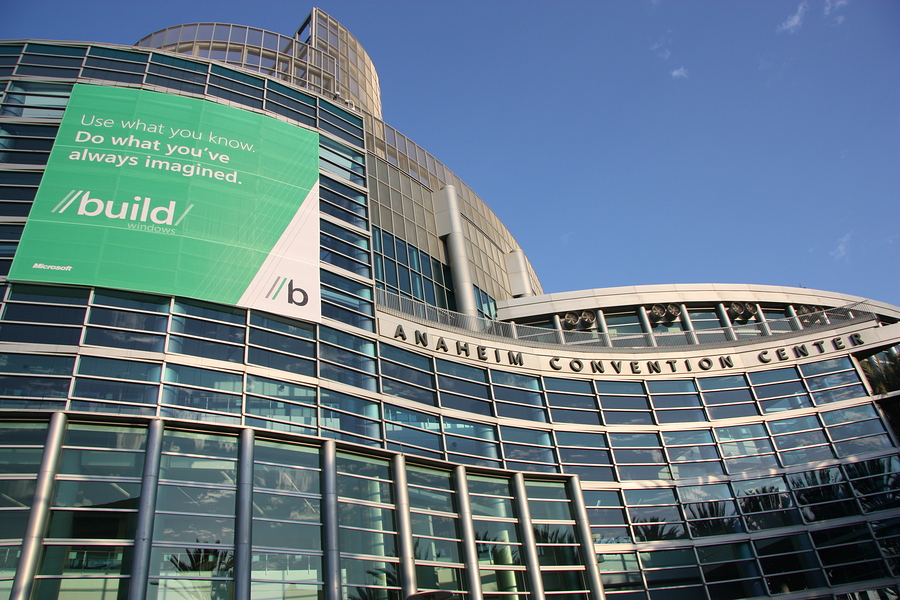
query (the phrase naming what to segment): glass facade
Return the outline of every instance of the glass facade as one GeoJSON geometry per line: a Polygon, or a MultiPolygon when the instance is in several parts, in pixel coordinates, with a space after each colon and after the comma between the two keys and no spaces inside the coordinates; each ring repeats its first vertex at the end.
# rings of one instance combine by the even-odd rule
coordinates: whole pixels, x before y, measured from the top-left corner
{"type": "Polygon", "coordinates": [[[542,289],[528,263],[514,275],[515,240],[481,199],[431,155],[382,121],[377,73],[359,43],[331,17],[316,8],[294,38],[224,23],[183,25],[153,33],[133,47],[45,42],[0,42],[0,549],[0,593],[15,599],[401,600],[416,592],[441,590],[474,600],[724,600],[770,596],[792,600],[897,598],[900,593],[900,458],[897,435],[897,387],[889,377],[900,343],[900,308],[830,294],[749,286],[684,290],[654,286],[624,303],[617,291],[512,298],[524,280],[538,295],[542,289]],[[318,133],[318,267],[322,317],[315,322],[231,304],[105,287],[21,282],[7,277],[75,84],[138,88],[246,109],[318,133]],[[450,184],[457,190],[464,256],[449,252],[440,190],[450,184]],[[453,283],[461,271],[468,272],[475,305],[453,283]]]}

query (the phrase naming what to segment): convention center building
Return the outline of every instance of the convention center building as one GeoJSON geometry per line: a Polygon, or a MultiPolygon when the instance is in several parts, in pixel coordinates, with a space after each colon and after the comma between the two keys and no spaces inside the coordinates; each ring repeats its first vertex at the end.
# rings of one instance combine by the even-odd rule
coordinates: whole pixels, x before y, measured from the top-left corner
{"type": "Polygon", "coordinates": [[[0,41],[0,596],[20,600],[573,600],[897,599],[900,592],[900,475],[897,374],[900,308],[860,297],[807,289],[734,284],[640,286],[545,294],[528,258],[488,205],[430,153],[383,121],[377,71],[360,43],[332,17],[315,8],[294,36],[221,23],[185,24],[154,32],[133,46],[40,40],[0,41]]]}

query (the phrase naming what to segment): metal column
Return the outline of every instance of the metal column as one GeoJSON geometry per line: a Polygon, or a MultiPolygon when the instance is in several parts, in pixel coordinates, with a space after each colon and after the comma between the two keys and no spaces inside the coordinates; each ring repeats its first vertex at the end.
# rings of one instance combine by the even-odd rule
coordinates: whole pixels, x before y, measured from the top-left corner
{"type": "Polygon", "coordinates": [[[657,343],[653,334],[652,327],[646,310],[644,306],[638,306],[637,313],[641,326],[645,333],[645,339],[648,343],[648,347],[657,347],[657,343]]]}
{"type": "Polygon", "coordinates": [[[131,577],[131,584],[129,588],[129,600],[144,600],[146,596],[150,569],[152,534],[153,533],[164,428],[164,421],[155,418],[149,424],[147,441],[145,447],[145,456],[134,548],[131,577]]]}
{"type": "Polygon", "coordinates": [[[762,308],[756,303],[757,311],[757,319],[758,325],[761,329],[764,336],[769,336],[773,334],[770,327],[768,324],[767,319],[762,308]]]}
{"type": "Polygon", "coordinates": [[[447,256],[451,271],[458,311],[468,316],[477,318],[479,314],[474,291],[474,281],[472,277],[466,247],[466,240],[456,191],[454,185],[445,185],[441,192],[440,198],[442,202],[438,204],[439,234],[445,238],[447,249],[447,256]]]}
{"type": "Polygon", "coordinates": [[[320,452],[320,461],[322,481],[323,573],[323,600],[341,600],[341,580],[338,517],[338,507],[336,461],[336,443],[332,440],[328,440],[323,443],[320,452]]]}
{"type": "Polygon", "coordinates": [[[477,547],[467,480],[465,467],[461,465],[454,469],[454,483],[457,495],[460,532],[463,545],[463,560],[465,567],[466,586],[468,590],[467,599],[472,600],[483,600],[479,567],[477,547]]]}
{"type": "Polygon", "coordinates": [[[543,584],[534,532],[531,519],[523,473],[515,473],[512,478],[513,487],[515,492],[515,504],[522,537],[522,549],[524,561],[527,568],[526,573],[529,583],[531,598],[544,598],[543,584]]]}
{"type": "Polygon", "coordinates": [[[234,580],[234,600],[250,600],[251,585],[252,543],[252,505],[255,433],[253,429],[246,428],[241,431],[239,445],[238,480],[236,502],[234,580]]]}
{"type": "Polygon", "coordinates": [[[728,341],[737,341],[737,336],[734,331],[732,321],[727,312],[723,303],[720,302],[716,304],[715,309],[721,325],[728,341]],[[722,325],[722,323],[727,323],[727,325],[722,325]]]}
{"type": "Polygon", "coordinates": [[[609,335],[608,326],[605,319],[605,316],[602,309],[598,309],[595,311],[597,318],[597,326],[601,334],[601,338],[604,345],[608,347],[612,347],[612,341],[609,335]]]}
{"type": "Polygon", "coordinates": [[[788,305],[786,311],[790,320],[790,323],[794,331],[798,331],[803,329],[803,326],[799,319],[796,311],[792,305],[788,305]]]}
{"type": "Polygon", "coordinates": [[[689,343],[694,345],[699,344],[699,340],[697,336],[689,313],[686,306],[684,304],[680,304],[682,322],[686,328],[686,335],[689,343]]]}
{"type": "Polygon", "coordinates": [[[31,509],[22,542],[21,553],[16,574],[10,595],[10,600],[29,600],[39,564],[44,533],[48,524],[54,484],[67,424],[67,418],[64,413],[56,412],[51,417],[45,446],[37,477],[31,509]]]}
{"type": "Polygon", "coordinates": [[[575,476],[567,479],[567,490],[572,502],[573,513],[576,521],[575,526],[576,534],[580,540],[580,551],[586,568],[585,578],[593,600],[605,600],[605,595],[599,571],[599,567],[588,516],[584,502],[579,478],[575,476]]]}
{"type": "Polygon", "coordinates": [[[405,457],[400,453],[393,457],[391,465],[394,482],[397,531],[399,546],[399,580],[401,587],[401,597],[405,598],[418,591],[417,586],[415,567],[415,558],[407,481],[405,457]]]}
{"type": "Polygon", "coordinates": [[[552,320],[554,328],[557,333],[558,340],[560,344],[565,345],[566,343],[565,333],[560,319],[558,314],[553,314],[552,320]]]}

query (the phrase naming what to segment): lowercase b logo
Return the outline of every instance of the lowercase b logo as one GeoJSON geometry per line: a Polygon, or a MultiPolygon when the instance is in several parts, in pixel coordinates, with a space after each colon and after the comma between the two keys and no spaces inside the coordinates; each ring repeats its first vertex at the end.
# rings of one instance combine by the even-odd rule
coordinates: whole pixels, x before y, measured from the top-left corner
{"type": "Polygon", "coordinates": [[[287,282],[287,294],[286,301],[290,304],[301,306],[305,306],[309,300],[307,292],[301,288],[294,286],[294,281],[278,276],[275,280],[269,291],[265,297],[272,300],[276,299],[287,282]]]}

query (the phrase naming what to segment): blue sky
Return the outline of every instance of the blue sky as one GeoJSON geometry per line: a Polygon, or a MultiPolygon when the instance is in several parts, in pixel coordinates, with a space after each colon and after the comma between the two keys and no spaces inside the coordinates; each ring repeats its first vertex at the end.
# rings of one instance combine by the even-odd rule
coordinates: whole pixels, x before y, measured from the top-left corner
{"type": "MultiPolygon", "coordinates": [[[[320,0],[317,4],[351,30],[371,55],[381,78],[385,120],[432,153],[482,197],[511,230],[531,260],[547,292],[639,284],[723,282],[799,286],[843,292],[900,305],[900,2],[872,0],[763,0],[731,2],[716,0],[594,0],[587,2],[486,1],[320,0]]],[[[313,5],[279,0],[251,4],[227,0],[130,2],[35,0],[9,3],[0,24],[0,38],[66,39],[130,44],[156,29],[187,22],[232,22],[292,34],[313,5]]]]}

